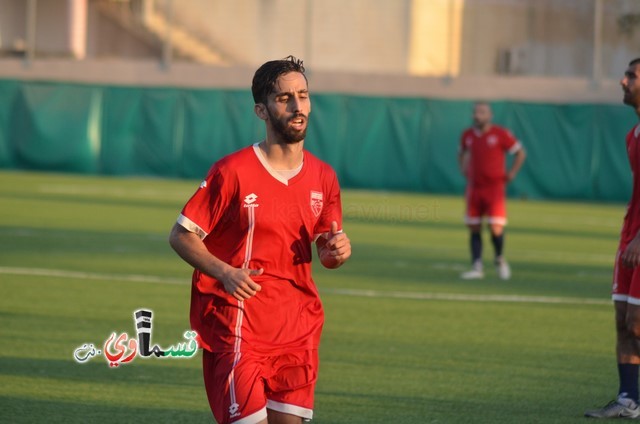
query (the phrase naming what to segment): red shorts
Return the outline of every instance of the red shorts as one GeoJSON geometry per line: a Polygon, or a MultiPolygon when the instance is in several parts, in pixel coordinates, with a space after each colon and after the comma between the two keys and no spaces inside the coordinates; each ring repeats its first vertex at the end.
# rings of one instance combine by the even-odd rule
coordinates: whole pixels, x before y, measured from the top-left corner
{"type": "Polygon", "coordinates": [[[479,187],[472,187],[468,186],[465,194],[467,207],[465,217],[465,223],[469,225],[477,224],[481,224],[484,216],[489,224],[506,225],[507,221],[506,206],[505,183],[500,183],[487,186],[479,187]]]}
{"type": "Polygon", "coordinates": [[[612,289],[612,299],[615,301],[622,301],[636,305],[640,305],[640,267],[632,268],[625,266],[622,262],[621,257],[627,245],[626,243],[621,243],[617,252],[614,269],[612,289]]]}
{"type": "Polygon", "coordinates": [[[203,372],[206,392],[211,409],[216,420],[220,424],[234,423],[239,424],[249,424],[256,423],[267,418],[267,408],[273,410],[298,416],[310,420],[313,414],[314,392],[318,368],[318,350],[298,351],[277,356],[263,356],[245,352],[239,353],[212,353],[203,348],[203,372]]]}

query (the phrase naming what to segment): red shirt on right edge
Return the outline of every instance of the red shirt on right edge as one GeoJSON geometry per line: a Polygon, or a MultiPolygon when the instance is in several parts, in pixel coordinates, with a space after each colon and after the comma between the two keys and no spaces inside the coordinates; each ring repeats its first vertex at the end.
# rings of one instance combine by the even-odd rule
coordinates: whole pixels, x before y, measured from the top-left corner
{"type": "Polygon", "coordinates": [[[467,129],[462,133],[460,146],[460,152],[470,151],[468,174],[468,182],[471,187],[482,187],[506,182],[506,164],[505,153],[515,153],[521,148],[521,144],[510,131],[505,128],[495,125],[491,125],[489,129],[483,133],[472,127],[467,129]]]}
{"type": "Polygon", "coordinates": [[[627,152],[633,177],[633,189],[631,197],[629,201],[623,223],[621,234],[621,244],[627,244],[633,239],[640,229],[640,174],[637,172],[640,171],[640,149],[638,145],[640,142],[640,124],[638,124],[630,130],[626,137],[626,144],[627,152]]]}

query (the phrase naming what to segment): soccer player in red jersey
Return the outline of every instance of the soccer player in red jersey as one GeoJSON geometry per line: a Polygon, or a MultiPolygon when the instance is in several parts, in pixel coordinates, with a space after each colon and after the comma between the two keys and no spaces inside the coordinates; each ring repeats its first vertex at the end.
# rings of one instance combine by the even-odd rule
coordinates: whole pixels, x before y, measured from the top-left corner
{"type": "MultiPolygon", "coordinates": [[[[585,412],[585,416],[599,418],[640,418],[638,379],[638,372],[640,361],[640,190],[640,124],[636,124],[626,136],[626,147],[633,178],[633,190],[624,219],[613,273],[612,296],[615,311],[616,333],[616,351],[619,381],[619,388],[617,398],[601,408],[585,412]]],[[[640,118],[640,57],[630,62],[620,82],[624,94],[623,102],[633,108],[640,118]]]]}
{"type": "Polygon", "coordinates": [[[524,162],[526,154],[520,142],[506,129],[492,123],[492,110],[487,102],[476,102],[473,111],[473,126],[462,133],[458,158],[460,167],[467,180],[465,221],[470,231],[470,242],[472,269],[460,275],[465,279],[479,279],[484,277],[482,258],[482,239],[481,232],[483,217],[488,222],[495,254],[495,262],[499,277],[506,280],[511,277],[511,270],[503,255],[504,235],[504,227],[507,223],[505,185],[514,179],[524,162]],[[505,157],[507,153],[516,155],[507,173],[505,157]]]}
{"type": "Polygon", "coordinates": [[[311,106],[307,80],[302,61],[290,56],[285,59],[266,62],[255,73],[252,84],[255,114],[266,123],[266,139],[220,159],[212,166],[206,178],[182,210],[171,232],[170,245],[193,268],[190,321],[203,348],[203,370],[206,392],[214,416],[218,423],[298,423],[312,418],[315,385],[318,371],[318,349],[324,316],[317,288],[311,276],[312,246],[314,241],[321,264],[328,268],[339,268],[351,255],[350,241],[342,229],[342,213],[339,183],[331,167],[303,149],[311,106]]]}

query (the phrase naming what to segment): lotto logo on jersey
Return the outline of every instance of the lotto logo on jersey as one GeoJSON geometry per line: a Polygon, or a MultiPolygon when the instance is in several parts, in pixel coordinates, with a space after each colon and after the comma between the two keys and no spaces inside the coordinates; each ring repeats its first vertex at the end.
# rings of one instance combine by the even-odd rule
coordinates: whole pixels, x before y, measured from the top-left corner
{"type": "Polygon", "coordinates": [[[257,194],[252,193],[244,197],[244,206],[245,208],[249,208],[258,207],[259,205],[255,203],[258,198],[257,194]]]}
{"type": "Polygon", "coordinates": [[[323,193],[321,192],[311,191],[310,204],[312,211],[314,214],[317,218],[320,214],[322,210],[323,206],[323,193]]]}

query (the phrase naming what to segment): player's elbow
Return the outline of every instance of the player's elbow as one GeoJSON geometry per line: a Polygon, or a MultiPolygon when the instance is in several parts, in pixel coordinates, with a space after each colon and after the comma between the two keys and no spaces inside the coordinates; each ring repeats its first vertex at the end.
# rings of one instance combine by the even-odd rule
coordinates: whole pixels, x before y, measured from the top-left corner
{"type": "Polygon", "coordinates": [[[527,153],[524,147],[522,147],[518,150],[517,154],[519,157],[520,161],[524,161],[526,159],[527,155],[527,153]]]}
{"type": "Polygon", "coordinates": [[[183,244],[183,231],[180,229],[184,228],[178,224],[174,224],[169,234],[168,242],[172,249],[179,253],[183,244]]]}

